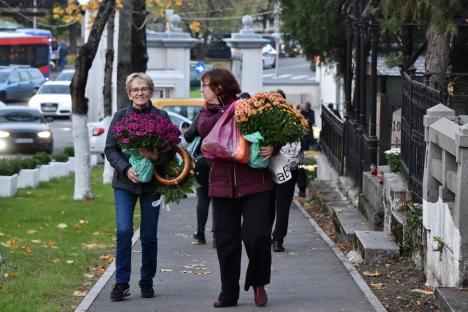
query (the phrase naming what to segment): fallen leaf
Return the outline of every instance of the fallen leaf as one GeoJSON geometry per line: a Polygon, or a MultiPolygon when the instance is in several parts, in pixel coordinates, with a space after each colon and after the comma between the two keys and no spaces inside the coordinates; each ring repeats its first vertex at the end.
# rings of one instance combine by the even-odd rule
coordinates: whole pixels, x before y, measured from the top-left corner
{"type": "Polygon", "coordinates": [[[27,234],[33,234],[37,232],[36,230],[32,229],[31,229],[27,231],[27,234]]]}
{"type": "Polygon", "coordinates": [[[49,262],[53,263],[57,263],[61,261],[60,260],[59,258],[53,258],[49,259],[49,262]]]}
{"type": "Polygon", "coordinates": [[[41,244],[42,243],[41,240],[31,240],[31,243],[36,244],[41,244]]]}
{"type": "Polygon", "coordinates": [[[93,232],[92,235],[99,235],[101,233],[97,232],[93,232]]]}
{"type": "Polygon", "coordinates": [[[5,243],[1,242],[3,243],[0,244],[7,248],[14,249],[16,249],[18,247],[18,243],[17,239],[13,239],[9,240],[5,243]]]}
{"type": "Polygon", "coordinates": [[[32,251],[30,246],[26,244],[26,246],[25,244],[22,248],[22,251],[24,255],[29,255],[32,251]]]}
{"type": "Polygon", "coordinates": [[[105,266],[100,266],[96,267],[93,267],[90,271],[96,275],[99,276],[105,273],[107,269],[105,266]]]}
{"type": "Polygon", "coordinates": [[[100,256],[100,260],[104,261],[105,262],[110,264],[114,259],[114,256],[112,255],[102,255],[104,256],[100,256]]]}
{"type": "Polygon", "coordinates": [[[15,272],[5,272],[7,273],[3,273],[5,274],[3,275],[5,279],[10,279],[15,278],[17,277],[17,273],[15,272]]]}
{"type": "Polygon", "coordinates": [[[288,254],[292,256],[295,256],[300,255],[298,253],[294,252],[289,252],[288,254]]]}
{"type": "Polygon", "coordinates": [[[0,231],[0,236],[5,236],[5,234],[1,232],[0,231]]]}
{"type": "Polygon", "coordinates": [[[54,246],[54,241],[50,240],[46,240],[48,241],[46,243],[48,248],[53,248],[54,246]]]}
{"type": "Polygon", "coordinates": [[[86,273],[83,275],[88,278],[89,279],[90,279],[94,277],[94,274],[86,273]]]}
{"type": "Polygon", "coordinates": [[[374,277],[381,276],[382,274],[382,273],[377,271],[373,272],[372,272],[367,271],[363,272],[363,275],[370,277],[374,277]]]}
{"type": "Polygon", "coordinates": [[[85,297],[87,294],[87,292],[85,291],[76,291],[72,294],[76,297],[85,297]]]}
{"type": "Polygon", "coordinates": [[[371,283],[370,285],[374,288],[378,290],[385,289],[387,286],[382,283],[371,283]]]}
{"type": "Polygon", "coordinates": [[[68,227],[65,223],[61,223],[57,225],[58,228],[63,229],[68,227]]]}
{"type": "Polygon", "coordinates": [[[88,224],[88,221],[86,220],[80,219],[79,222],[81,224],[88,224]]]}
{"type": "Polygon", "coordinates": [[[64,213],[66,212],[62,211],[61,210],[60,215],[64,215],[64,213]]]}
{"type": "Polygon", "coordinates": [[[16,224],[16,225],[17,228],[21,228],[23,226],[20,224],[16,224]]]}
{"type": "Polygon", "coordinates": [[[427,295],[432,295],[434,293],[432,289],[426,290],[428,289],[412,289],[411,292],[415,292],[427,295]]]}
{"type": "Polygon", "coordinates": [[[160,269],[160,272],[173,272],[173,269],[160,269]]]}
{"type": "Polygon", "coordinates": [[[102,249],[106,247],[106,245],[98,243],[91,243],[89,244],[82,244],[84,248],[92,250],[98,249],[102,249]]]}
{"type": "Polygon", "coordinates": [[[74,262],[74,260],[66,260],[66,263],[69,264],[73,264],[74,262]]]}

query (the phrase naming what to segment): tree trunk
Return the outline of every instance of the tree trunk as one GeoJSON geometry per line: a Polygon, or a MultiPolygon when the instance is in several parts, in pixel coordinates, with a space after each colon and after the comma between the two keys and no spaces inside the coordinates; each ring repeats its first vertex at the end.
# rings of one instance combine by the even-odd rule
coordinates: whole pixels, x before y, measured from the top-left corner
{"type": "Polygon", "coordinates": [[[148,57],[147,53],[146,34],[146,18],[147,14],[146,9],[145,0],[135,0],[134,3],[132,35],[132,72],[146,72],[147,66],[148,57]]]}
{"type": "Polygon", "coordinates": [[[80,48],[75,64],[75,74],[70,86],[70,90],[72,99],[72,126],[76,163],[75,177],[74,200],[92,199],[91,186],[90,161],[89,139],[87,125],[88,100],[85,96],[85,90],[88,76],[88,72],[96,55],[100,39],[109,16],[114,7],[114,0],[110,0],[103,3],[100,7],[90,32],[87,42],[80,48]]]}
{"type": "MultiPolygon", "coordinates": [[[[112,116],[112,91],[113,87],[112,82],[113,67],[114,57],[114,34],[115,26],[114,28],[115,18],[115,11],[112,11],[107,24],[107,43],[106,58],[105,71],[103,91],[104,109],[104,121],[106,125],[106,129],[108,129],[111,122],[112,116]]],[[[113,168],[105,157],[104,158],[103,183],[106,184],[110,184],[112,181],[114,169],[113,168]]]]}
{"type": "Polygon", "coordinates": [[[117,69],[117,105],[118,109],[126,107],[129,101],[127,95],[125,83],[128,76],[132,71],[132,50],[131,46],[132,38],[132,13],[134,9],[134,1],[130,0],[123,0],[123,6],[120,10],[119,25],[119,39],[117,69]]]}
{"type": "Polygon", "coordinates": [[[440,32],[434,20],[434,16],[439,13],[433,7],[431,11],[432,18],[426,34],[427,40],[427,51],[425,65],[426,72],[431,75],[430,78],[430,86],[438,88],[442,86],[447,73],[449,58],[449,36],[440,32]]]}

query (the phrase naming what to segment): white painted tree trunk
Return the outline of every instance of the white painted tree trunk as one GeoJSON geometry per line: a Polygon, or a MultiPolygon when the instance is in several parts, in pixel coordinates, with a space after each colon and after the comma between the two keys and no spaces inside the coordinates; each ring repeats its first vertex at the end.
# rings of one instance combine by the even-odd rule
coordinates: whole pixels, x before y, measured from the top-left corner
{"type": "Polygon", "coordinates": [[[90,148],[87,124],[87,116],[79,114],[72,114],[72,128],[75,156],[75,173],[74,196],[73,195],[74,200],[84,200],[93,198],[91,191],[91,177],[90,154],[90,148]]]}

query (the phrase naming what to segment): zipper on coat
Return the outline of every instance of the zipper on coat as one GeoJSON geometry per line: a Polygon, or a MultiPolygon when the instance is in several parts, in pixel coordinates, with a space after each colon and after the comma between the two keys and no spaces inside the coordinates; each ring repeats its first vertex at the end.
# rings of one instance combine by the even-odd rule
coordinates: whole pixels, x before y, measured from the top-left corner
{"type": "Polygon", "coordinates": [[[233,162],[233,166],[234,182],[234,189],[233,191],[235,197],[236,195],[237,187],[236,172],[236,162],[233,162]]]}

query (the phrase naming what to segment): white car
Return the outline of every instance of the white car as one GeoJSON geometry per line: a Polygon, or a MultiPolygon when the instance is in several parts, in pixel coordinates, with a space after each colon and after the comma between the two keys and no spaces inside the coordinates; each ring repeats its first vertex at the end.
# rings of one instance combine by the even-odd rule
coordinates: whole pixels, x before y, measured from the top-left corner
{"type": "Polygon", "coordinates": [[[270,44],[266,44],[262,49],[262,58],[263,68],[270,68],[268,67],[275,68],[276,66],[276,62],[277,52],[270,44]]]}
{"type": "Polygon", "coordinates": [[[55,80],[58,81],[71,81],[73,78],[75,73],[75,69],[65,69],[60,72],[55,80]]]}
{"type": "MultiPolygon", "coordinates": [[[[105,143],[107,135],[108,129],[111,123],[112,117],[106,117],[100,121],[96,122],[92,122],[88,123],[88,130],[90,142],[90,150],[92,154],[104,154],[105,143]]],[[[182,130],[186,123],[189,127],[192,122],[191,120],[179,114],[167,110],[167,112],[173,124],[177,125],[180,130],[182,130]]],[[[181,138],[181,144],[184,145],[185,141],[182,135],[181,138]]]]}
{"type": "Polygon", "coordinates": [[[28,106],[40,110],[44,116],[50,116],[54,117],[63,116],[70,116],[72,108],[72,102],[70,92],[70,81],[48,81],[41,86],[37,92],[29,101],[28,106]]]}

